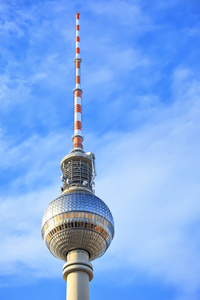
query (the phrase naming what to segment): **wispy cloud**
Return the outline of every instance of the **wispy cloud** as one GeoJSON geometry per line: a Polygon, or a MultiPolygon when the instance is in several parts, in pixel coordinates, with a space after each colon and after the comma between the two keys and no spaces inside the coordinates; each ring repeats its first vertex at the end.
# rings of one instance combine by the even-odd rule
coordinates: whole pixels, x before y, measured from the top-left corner
{"type": "Polygon", "coordinates": [[[105,148],[101,158],[100,179],[97,183],[97,192],[109,205],[113,211],[116,222],[116,236],[107,259],[111,259],[111,255],[116,255],[116,259],[113,263],[121,262],[122,252],[127,254],[122,260],[134,269],[144,270],[154,277],[160,277],[167,283],[178,287],[181,294],[193,297],[199,288],[199,275],[200,270],[199,257],[199,233],[200,222],[199,195],[200,191],[199,186],[199,156],[200,144],[197,138],[200,130],[198,119],[200,106],[199,97],[199,84],[194,88],[193,81],[188,79],[189,70],[175,70],[174,84],[176,88],[175,92],[183,90],[186,97],[182,98],[182,91],[177,101],[170,109],[160,109],[154,112],[152,119],[156,116],[157,122],[146,125],[143,129],[135,133],[125,133],[115,141],[116,136],[111,134],[106,139],[107,148],[105,148]]]}
{"type": "Polygon", "coordinates": [[[40,277],[48,277],[50,272],[48,270],[54,270],[51,276],[58,276],[60,263],[52,258],[51,255],[45,247],[40,234],[40,226],[42,217],[45,210],[48,205],[50,199],[57,196],[56,193],[57,188],[52,186],[46,190],[33,192],[22,196],[8,197],[1,199],[0,207],[2,214],[0,225],[2,234],[2,242],[0,248],[1,254],[0,265],[1,271],[2,269],[0,284],[2,286],[10,284],[10,276],[15,278],[13,282],[20,284],[20,278],[24,277],[25,283],[32,278],[32,279],[40,277]]]}
{"type": "Polygon", "coordinates": [[[143,30],[148,30],[152,23],[152,21],[137,2],[133,3],[130,1],[120,1],[113,0],[109,1],[105,2],[101,1],[97,3],[92,2],[90,5],[92,11],[98,15],[102,15],[106,18],[112,22],[120,23],[120,25],[125,25],[135,29],[138,30],[142,29],[143,30]]]}

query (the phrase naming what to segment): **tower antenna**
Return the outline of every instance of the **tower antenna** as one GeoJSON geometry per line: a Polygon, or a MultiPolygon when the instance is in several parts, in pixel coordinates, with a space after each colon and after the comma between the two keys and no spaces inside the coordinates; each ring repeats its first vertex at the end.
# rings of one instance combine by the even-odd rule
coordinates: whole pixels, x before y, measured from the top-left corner
{"type": "Polygon", "coordinates": [[[78,150],[83,149],[83,144],[82,146],[83,139],[82,132],[81,134],[82,122],[81,123],[82,112],[81,101],[82,91],[80,83],[80,66],[82,59],[81,61],[80,54],[80,34],[79,28],[80,24],[79,23],[79,18],[80,14],[78,11],[76,14],[76,55],[74,59],[75,65],[76,74],[75,77],[75,88],[73,89],[74,99],[74,134],[72,138],[73,144],[73,150],[78,150]]]}

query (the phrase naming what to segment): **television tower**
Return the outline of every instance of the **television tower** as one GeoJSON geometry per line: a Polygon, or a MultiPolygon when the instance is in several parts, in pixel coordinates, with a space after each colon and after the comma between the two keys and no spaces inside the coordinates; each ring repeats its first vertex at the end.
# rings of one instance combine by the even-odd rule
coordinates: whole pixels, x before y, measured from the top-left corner
{"type": "Polygon", "coordinates": [[[73,149],[61,160],[61,168],[62,172],[61,179],[63,183],[61,195],[51,202],[43,216],[42,225],[42,237],[51,253],[56,257],[66,262],[63,267],[63,277],[67,284],[67,300],[89,300],[89,282],[93,277],[93,268],[90,262],[103,255],[108,248],[114,236],[114,223],[112,215],[107,205],[99,198],[94,193],[94,179],[96,175],[95,168],[95,155],[90,152],[84,153],[82,142],[83,142],[81,118],[81,102],[82,90],[80,84],[80,63],[81,65],[80,50],[79,21],[79,13],[76,13],[76,55],[74,60],[76,71],[76,83],[73,91],[74,97],[74,134],[72,138],[73,144],[73,149]]]}

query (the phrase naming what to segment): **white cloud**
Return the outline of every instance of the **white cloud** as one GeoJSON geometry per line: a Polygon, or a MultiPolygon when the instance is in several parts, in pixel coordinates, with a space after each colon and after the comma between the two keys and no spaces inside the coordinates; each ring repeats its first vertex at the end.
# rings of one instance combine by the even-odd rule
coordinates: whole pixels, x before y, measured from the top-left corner
{"type": "Polygon", "coordinates": [[[90,3],[91,10],[98,15],[101,14],[105,16],[109,19],[113,21],[113,20],[121,25],[125,25],[136,29],[137,30],[142,30],[146,29],[147,30],[151,27],[152,23],[152,21],[142,9],[141,5],[138,4],[140,3],[133,3],[129,1],[121,1],[111,0],[113,1],[101,2],[95,2],[90,3]]]}
{"type": "MultiPolygon", "coordinates": [[[[169,108],[158,109],[152,116],[152,121],[156,116],[156,123],[152,122],[134,133],[125,133],[117,138],[111,134],[105,138],[107,146],[103,150],[101,159],[100,179],[97,179],[97,194],[108,203],[115,217],[116,229],[116,235],[110,250],[107,260],[120,267],[122,261],[134,270],[142,270],[154,277],[161,278],[168,284],[178,287],[181,295],[194,295],[200,286],[199,274],[200,268],[199,240],[200,236],[200,213],[199,200],[200,188],[199,184],[200,168],[199,154],[200,148],[198,137],[200,129],[199,122],[199,110],[200,106],[199,95],[199,85],[193,83],[190,77],[186,76],[190,70],[181,72],[176,69],[173,87],[176,88],[173,93],[186,96],[180,98],[169,108]],[[116,260],[111,260],[114,255],[116,260]]],[[[98,156],[101,151],[97,150],[98,156]]],[[[102,264],[98,265],[102,269],[102,264]]]]}
{"type": "Polygon", "coordinates": [[[5,174],[11,174],[5,188],[3,179],[1,185],[0,210],[2,215],[0,219],[0,229],[2,233],[0,249],[1,256],[0,261],[1,275],[3,279],[0,283],[1,286],[10,284],[10,278],[15,275],[14,282],[20,283],[20,278],[24,277],[25,283],[32,278],[59,276],[61,273],[62,263],[52,257],[46,248],[41,237],[41,224],[43,215],[50,202],[60,194],[60,175],[61,171],[59,166],[61,158],[66,154],[65,150],[65,146],[70,148],[71,144],[69,139],[69,145],[66,145],[62,142],[66,136],[60,133],[52,133],[46,137],[35,135],[17,144],[15,139],[11,140],[1,137],[0,148],[1,155],[4,159],[2,162],[1,167],[5,174]]]}
{"type": "Polygon", "coordinates": [[[32,278],[39,277],[48,277],[51,272],[51,277],[57,276],[61,273],[61,269],[59,269],[60,263],[49,253],[42,240],[40,232],[41,221],[43,214],[47,207],[49,202],[53,200],[56,196],[57,186],[51,186],[50,188],[40,191],[34,192],[20,196],[5,197],[1,199],[0,206],[2,216],[0,222],[0,227],[3,234],[1,238],[1,243],[0,248],[1,256],[0,260],[1,276],[4,276],[4,281],[0,283],[0,285],[5,284],[7,277],[8,281],[7,284],[9,284],[9,276],[13,277],[15,275],[16,280],[23,277],[25,281],[25,283],[32,278]]]}

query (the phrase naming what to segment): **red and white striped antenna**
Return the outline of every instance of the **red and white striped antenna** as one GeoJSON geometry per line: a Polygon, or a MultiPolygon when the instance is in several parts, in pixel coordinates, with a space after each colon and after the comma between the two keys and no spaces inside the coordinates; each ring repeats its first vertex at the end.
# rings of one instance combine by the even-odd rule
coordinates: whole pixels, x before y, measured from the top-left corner
{"type": "Polygon", "coordinates": [[[83,149],[83,144],[82,146],[83,138],[81,131],[82,126],[81,119],[82,114],[81,101],[82,90],[80,84],[80,65],[81,61],[80,54],[80,45],[79,24],[79,17],[80,15],[78,11],[76,14],[76,55],[74,61],[75,63],[76,73],[75,88],[73,89],[74,97],[74,134],[72,138],[73,144],[73,150],[77,149],[78,150],[83,149]]]}

